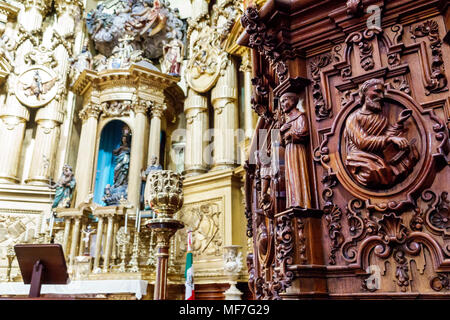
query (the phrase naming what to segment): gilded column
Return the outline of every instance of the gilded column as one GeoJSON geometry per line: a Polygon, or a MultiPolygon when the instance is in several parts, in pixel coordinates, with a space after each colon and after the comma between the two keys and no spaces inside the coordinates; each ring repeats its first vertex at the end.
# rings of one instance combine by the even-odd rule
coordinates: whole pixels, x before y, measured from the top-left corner
{"type": "MultiPolygon", "coordinates": [[[[56,150],[59,142],[60,132],[60,126],[63,122],[66,99],[64,99],[66,95],[65,89],[59,94],[58,98],[51,101],[49,105],[39,110],[35,119],[38,124],[29,177],[26,182],[35,185],[47,185],[49,178],[53,177],[56,155],[56,150]]],[[[55,2],[57,14],[57,19],[54,31],[52,47],[57,64],[54,69],[59,78],[59,83],[65,84],[70,65],[69,58],[72,53],[73,33],[75,26],[75,18],[81,14],[80,9],[82,5],[78,0],[58,0],[55,2]]]]}
{"type": "Polygon", "coordinates": [[[193,90],[189,89],[188,95],[184,105],[184,110],[186,117],[186,135],[185,158],[185,167],[186,175],[190,176],[206,172],[207,170],[207,161],[209,160],[206,148],[208,141],[206,135],[208,128],[208,109],[207,98],[197,93],[193,90]]]}
{"type": "Polygon", "coordinates": [[[100,216],[98,217],[97,232],[97,233],[95,249],[95,255],[93,267],[94,272],[96,272],[96,269],[99,267],[99,263],[101,255],[101,251],[103,236],[103,232],[104,218],[100,216]]]}
{"type": "Polygon", "coordinates": [[[46,185],[49,183],[49,179],[53,176],[55,162],[56,150],[58,145],[60,133],[60,125],[62,121],[63,114],[56,110],[54,103],[53,105],[39,110],[36,118],[37,126],[35,141],[29,175],[29,177],[26,181],[27,184],[38,185],[46,185]]]}
{"type": "Polygon", "coordinates": [[[19,181],[17,175],[21,150],[25,132],[26,122],[28,120],[29,114],[27,110],[21,105],[17,105],[18,109],[15,111],[21,111],[20,115],[9,107],[11,106],[6,106],[0,109],[0,146],[2,147],[2,151],[0,155],[0,183],[18,183],[19,181]]]}
{"type": "Polygon", "coordinates": [[[75,217],[74,220],[75,220],[72,232],[72,237],[70,253],[70,258],[69,260],[70,266],[73,266],[76,253],[77,247],[79,240],[80,230],[81,218],[79,217],[75,217]]]}
{"type": "MultiPolygon", "coordinates": [[[[144,161],[145,139],[145,134],[148,126],[147,113],[149,106],[149,102],[145,101],[140,101],[134,104],[133,108],[135,115],[135,122],[134,129],[132,133],[132,137],[130,157],[129,179],[128,184],[128,201],[137,207],[139,207],[140,200],[141,170],[145,169],[144,161]]],[[[152,127],[154,122],[152,117],[152,127]]]]}
{"type": "Polygon", "coordinates": [[[236,139],[235,135],[238,127],[237,71],[236,63],[230,58],[224,73],[219,79],[211,94],[211,99],[214,109],[214,150],[213,169],[217,170],[234,167],[236,163],[236,139]]]}
{"type": "Polygon", "coordinates": [[[254,126],[255,125],[256,113],[252,111],[251,105],[252,87],[251,78],[252,80],[251,59],[250,50],[247,50],[242,59],[242,62],[239,71],[243,72],[244,76],[244,122],[245,138],[251,138],[253,134],[254,126]]]}
{"type": "Polygon", "coordinates": [[[156,156],[159,163],[160,153],[160,149],[161,127],[161,123],[163,115],[165,109],[164,105],[154,104],[151,109],[151,113],[150,132],[149,137],[148,160],[148,165],[150,165],[152,157],[156,156]]]}
{"type": "Polygon", "coordinates": [[[76,170],[77,192],[75,206],[77,206],[87,198],[91,190],[93,175],[95,154],[98,117],[101,109],[99,105],[91,104],[85,107],[80,113],[80,117],[83,121],[80,138],[79,149],[77,160],[76,170]]]}
{"type": "Polygon", "coordinates": [[[112,241],[113,227],[114,217],[112,216],[108,216],[107,219],[108,219],[107,230],[106,239],[105,250],[104,259],[103,272],[107,272],[109,268],[109,264],[111,253],[112,245],[112,241]]]}
{"type": "Polygon", "coordinates": [[[0,141],[3,152],[0,158],[0,182],[7,183],[18,183],[19,180],[17,176],[26,123],[29,119],[29,112],[18,100],[14,92],[17,76],[23,72],[27,66],[24,61],[24,56],[34,48],[31,39],[38,41],[34,32],[39,30],[42,25],[43,17],[52,1],[46,0],[27,0],[23,3],[25,9],[20,11],[18,15],[18,20],[19,32],[24,34],[24,40],[14,49],[15,57],[14,64],[15,68],[8,78],[7,87],[8,95],[4,106],[0,110],[0,141]]]}
{"type": "Polygon", "coordinates": [[[68,257],[68,246],[70,231],[72,219],[70,218],[64,218],[65,222],[65,226],[63,238],[63,243],[62,245],[65,256],[68,257]]]}

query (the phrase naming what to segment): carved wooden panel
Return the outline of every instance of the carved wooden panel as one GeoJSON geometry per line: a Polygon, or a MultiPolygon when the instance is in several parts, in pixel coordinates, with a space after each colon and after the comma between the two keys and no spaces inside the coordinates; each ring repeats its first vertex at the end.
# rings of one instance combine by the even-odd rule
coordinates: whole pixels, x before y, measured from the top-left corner
{"type": "MultiPolygon", "coordinates": [[[[248,235],[254,239],[254,254],[248,260],[250,276],[249,286],[257,299],[268,299],[370,295],[380,297],[399,292],[440,297],[450,290],[450,220],[449,116],[450,104],[448,80],[450,76],[450,47],[444,40],[448,33],[444,18],[449,9],[438,1],[378,1],[377,6],[383,9],[380,25],[370,24],[366,5],[361,1],[337,1],[321,6],[306,6],[301,0],[284,6],[275,1],[270,1],[259,10],[249,7],[242,20],[245,31],[239,42],[253,48],[254,70],[254,88],[253,107],[260,117],[246,169],[246,213],[248,220],[248,235]],[[306,160],[292,159],[290,146],[282,129],[292,120],[292,113],[287,113],[283,100],[287,92],[298,96],[297,108],[306,119],[307,134],[296,143],[303,148],[306,160]],[[291,203],[292,188],[302,188],[302,194],[310,193],[308,204],[291,203]],[[308,173],[308,191],[289,177],[302,175],[308,173]],[[311,16],[317,17],[314,21],[305,22],[311,16]]],[[[295,140],[301,130],[297,130],[293,134],[295,140]]]]}

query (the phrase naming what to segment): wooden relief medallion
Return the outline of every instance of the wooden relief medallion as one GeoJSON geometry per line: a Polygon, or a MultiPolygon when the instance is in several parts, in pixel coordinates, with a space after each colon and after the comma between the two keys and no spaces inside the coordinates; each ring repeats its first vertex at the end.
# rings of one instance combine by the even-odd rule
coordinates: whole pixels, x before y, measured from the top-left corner
{"type": "Polygon", "coordinates": [[[385,84],[383,80],[371,79],[362,84],[357,92],[351,95],[350,100],[336,117],[331,132],[327,135],[321,146],[322,164],[336,174],[339,181],[353,196],[366,201],[368,208],[374,208],[380,211],[391,209],[401,210],[412,204],[422,189],[428,186],[434,181],[435,170],[443,160],[448,148],[447,141],[448,134],[444,126],[431,110],[425,111],[409,96],[385,84]]]}

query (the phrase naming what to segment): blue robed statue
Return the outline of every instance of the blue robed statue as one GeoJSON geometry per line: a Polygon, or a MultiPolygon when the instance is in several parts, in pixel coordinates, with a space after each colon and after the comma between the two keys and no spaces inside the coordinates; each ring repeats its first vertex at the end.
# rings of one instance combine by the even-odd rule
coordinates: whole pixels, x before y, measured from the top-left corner
{"type": "Polygon", "coordinates": [[[56,184],[51,188],[55,190],[55,198],[51,208],[63,207],[64,208],[69,208],[71,203],[73,193],[76,183],[73,172],[72,167],[66,164],[63,167],[63,171],[60,178],[56,184]]]}

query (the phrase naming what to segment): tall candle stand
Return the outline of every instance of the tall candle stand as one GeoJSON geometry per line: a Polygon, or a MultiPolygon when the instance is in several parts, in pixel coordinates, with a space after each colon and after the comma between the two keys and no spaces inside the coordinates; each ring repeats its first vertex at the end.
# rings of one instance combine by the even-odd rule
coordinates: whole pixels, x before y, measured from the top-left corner
{"type": "Polygon", "coordinates": [[[154,292],[154,300],[163,300],[167,299],[167,284],[168,262],[171,242],[170,240],[177,230],[184,227],[183,223],[173,218],[174,214],[183,206],[183,197],[182,184],[183,176],[170,170],[159,170],[151,172],[147,178],[147,185],[150,186],[147,190],[145,198],[158,213],[157,218],[151,219],[148,224],[155,234],[156,238],[156,255],[157,263],[156,278],[154,292]]]}

